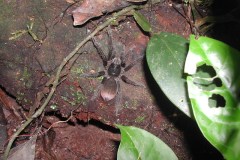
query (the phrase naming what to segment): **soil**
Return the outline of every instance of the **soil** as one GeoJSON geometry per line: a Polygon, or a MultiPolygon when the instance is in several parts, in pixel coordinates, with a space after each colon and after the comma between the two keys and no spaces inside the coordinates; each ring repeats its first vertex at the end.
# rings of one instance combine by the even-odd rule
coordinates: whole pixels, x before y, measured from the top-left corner
{"type": "MultiPolygon", "coordinates": [[[[89,103],[101,82],[102,78],[90,78],[80,77],[84,73],[93,73],[103,70],[103,64],[98,52],[91,42],[87,42],[79,51],[72,66],[67,71],[66,76],[61,80],[53,97],[49,103],[43,115],[38,118],[25,129],[22,136],[15,141],[15,146],[27,140],[37,128],[42,127],[42,131],[37,140],[36,155],[35,159],[55,159],[59,160],[72,159],[116,159],[117,151],[121,138],[119,130],[113,124],[119,124],[138,127],[147,130],[158,137],[171,147],[180,160],[201,159],[223,159],[220,153],[204,138],[195,122],[180,111],[167,99],[155,82],[148,69],[145,58],[139,62],[124,75],[137,82],[142,84],[146,87],[137,87],[120,81],[120,86],[122,98],[120,102],[113,100],[105,103],[99,95],[93,106],[89,103]],[[120,103],[121,108],[116,115],[116,103],[120,103]]],[[[78,43],[102,21],[108,17],[101,17],[93,20],[81,26],[73,27],[72,22],[71,7],[67,8],[70,4],[61,0],[36,0],[30,1],[20,0],[16,2],[5,0],[0,2],[0,46],[0,67],[0,102],[1,106],[0,115],[1,124],[6,127],[0,130],[1,134],[10,137],[26,118],[32,106],[36,106],[36,102],[43,103],[45,96],[39,99],[38,93],[48,93],[49,90],[44,86],[54,73],[61,62],[74,48],[78,43]],[[11,33],[25,29],[33,22],[32,32],[39,38],[34,40],[32,36],[26,33],[10,41],[11,33]]],[[[141,30],[132,17],[125,17],[117,25],[110,28],[113,42],[113,48],[116,53],[130,54],[126,62],[129,65],[138,56],[144,54],[150,36],[141,30]]],[[[191,27],[184,17],[172,6],[172,2],[165,1],[141,11],[150,21],[155,32],[165,31],[175,33],[186,38],[191,34],[191,27]]],[[[108,50],[108,40],[107,31],[103,30],[96,37],[97,42],[106,54],[108,50]]],[[[221,40],[236,44],[235,40],[227,41],[231,38],[221,38],[221,40]]],[[[220,31],[221,26],[214,33],[220,31]]],[[[180,6],[178,11],[183,12],[180,6]]],[[[4,150],[3,144],[0,149],[4,150]]]]}

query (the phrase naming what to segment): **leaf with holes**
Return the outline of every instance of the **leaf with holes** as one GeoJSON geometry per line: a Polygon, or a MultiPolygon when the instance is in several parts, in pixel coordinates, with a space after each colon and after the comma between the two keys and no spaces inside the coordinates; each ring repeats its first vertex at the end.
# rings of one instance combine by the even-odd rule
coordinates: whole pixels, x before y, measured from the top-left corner
{"type": "Polygon", "coordinates": [[[239,101],[240,85],[240,52],[229,46],[219,41],[205,37],[201,37],[197,40],[191,35],[190,42],[190,46],[185,65],[185,72],[189,74],[187,78],[188,90],[195,118],[203,134],[209,142],[213,144],[223,155],[227,159],[240,159],[240,105],[239,101]]]}
{"type": "Polygon", "coordinates": [[[183,77],[183,73],[185,60],[187,54],[188,46],[188,41],[182,37],[170,33],[162,32],[158,35],[154,35],[150,40],[148,44],[146,56],[148,65],[151,72],[154,78],[164,93],[174,105],[175,105],[187,115],[191,117],[191,112],[189,103],[190,103],[187,96],[186,81],[183,77]]]}
{"type": "Polygon", "coordinates": [[[125,126],[117,125],[121,132],[121,142],[118,150],[117,157],[118,160],[138,160],[136,159],[143,160],[176,160],[178,159],[172,150],[163,142],[158,138],[145,130],[134,127],[125,126]]]}

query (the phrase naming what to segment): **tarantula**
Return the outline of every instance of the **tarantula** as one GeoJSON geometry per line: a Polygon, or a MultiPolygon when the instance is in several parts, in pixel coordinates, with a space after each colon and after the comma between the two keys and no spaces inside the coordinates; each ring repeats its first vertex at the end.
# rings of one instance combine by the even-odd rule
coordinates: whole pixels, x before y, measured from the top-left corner
{"type": "Polygon", "coordinates": [[[114,51],[113,52],[112,39],[109,31],[107,32],[108,38],[108,55],[106,56],[100,47],[96,42],[94,38],[92,38],[92,41],[94,45],[97,50],[99,55],[102,60],[104,68],[104,70],[96,73],[87,74],[83,74],[80,76],[85,77],[89,77],[96,78],[102,76],[103,76],[103,79],[100,85],[94,95],[91,99],[91,101],[93,101],[100,95],[103,99],[106,103],[107,102],[115,98],[115,102],[116,112],[117,113],[119,109],[120,109],[118,105],[119,105],[121,99],[121,95],[120,80],[121,80],[126,83],[136,86],[140,86],[144,87],[143,85],[135,82],[131,80],[126,76],[125,77],[124,73],[130,70],[139,60],[143,59],[144,54],[138,57],[130,64],[128,65],[127,66],[125,61],[128,56],[128,53],[125,57],[122,52],[120,55],[116,55],[114,51]]]}

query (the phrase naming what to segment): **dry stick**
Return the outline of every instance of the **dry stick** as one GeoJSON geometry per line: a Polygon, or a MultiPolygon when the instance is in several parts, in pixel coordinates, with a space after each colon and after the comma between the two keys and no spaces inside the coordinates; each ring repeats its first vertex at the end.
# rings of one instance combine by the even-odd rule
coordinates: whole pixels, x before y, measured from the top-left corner
{"type": "Polygon", "coordinates": [[[58,68],[53,85],[50,92],[47,97],[45,101],[39,109],[35,112],[33,116],[28,119],[27,120],[12,136],[8,144],[4,154],[4,160],[7,160],[8,155],[11,148],[12,144],[20,133],[36,118],[40,115],[41,115],[47,105],[51,99],[55,91],[57,86],[59,83],[60,74],[62,70],[66,64],[77,52],[81,47],[95,35],[100,31],[106,27],[111,24],[111,22],[115,20],[120,16],[125,14],[133,9],[140,7],[140,6],[133,5],[123,9],[118,12],[114,13],[113,16],[100,25],[90,34],[81,42],[77,45],[73,51],[66,57],[64,58],[62,62],[58,68]]]}

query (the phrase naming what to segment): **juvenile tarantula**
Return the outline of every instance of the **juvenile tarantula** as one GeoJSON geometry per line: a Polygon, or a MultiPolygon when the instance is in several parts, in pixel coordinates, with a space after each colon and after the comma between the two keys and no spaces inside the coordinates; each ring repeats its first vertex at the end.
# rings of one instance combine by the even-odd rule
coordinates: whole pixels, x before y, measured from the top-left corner
{"type": "Polygon", "coordinates": [[[97,43],[96,44],[94,37],[92,40],[93,43],[98,52],[99,55],[103,62],[104,70],[96,73],[87,74],[83,74],[80,76],[85,77],[91,77],[96,78],[102,76],[103,76],[103,79],[101,83],[91,100],[93,102],[99,95],[100,94],[104,101],[107,102],[115,98],[115,102],[116,112],[117,113],[119,109],[119,105],[121,100],[121,96],[120,79],[124,82],[135,86],[140,86],[144,87],[143,85],[135,82],[131,80],[126,76],[125,77],[124,73],[130,70],[138,61],[142,59],[144,55],[138,56],[140,57],[135,58],[131,64],[127,65],[125,61],[128,56],[128,53],[125,57],[122,52],[120,55],[116,55],[113,51],[112,40],[110,33],[110,31],[107,32],[108,38],[108,55],[106,56],[102,50],[97,43]]]}

